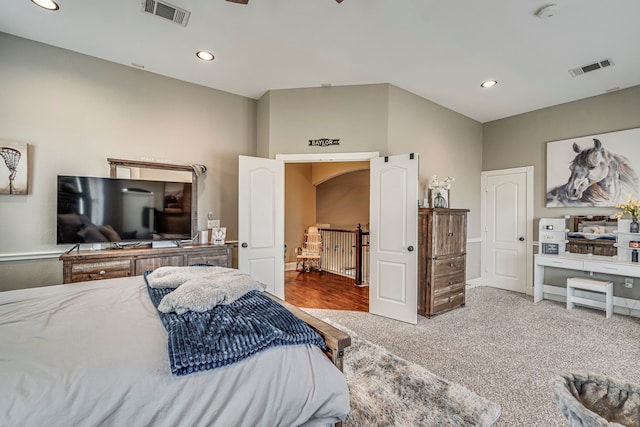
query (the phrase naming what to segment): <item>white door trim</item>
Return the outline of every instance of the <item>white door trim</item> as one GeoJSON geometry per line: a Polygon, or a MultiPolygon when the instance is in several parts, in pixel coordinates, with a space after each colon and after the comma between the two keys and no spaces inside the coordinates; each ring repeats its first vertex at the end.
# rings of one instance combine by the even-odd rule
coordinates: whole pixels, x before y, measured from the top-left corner
{"type": "Polygon", "coordinates": [[[534,166],[521,167],[506,169],[486,171],[481,171],[481,220],[482,228],[481,255],[481,284],[486,285],[486,256],[487,245],[485,235],[487,228],[487,217],[486,213],[487,207],[487,176],[492,176],[519,173],[525,173],[526,179],[526,214],[527,222],[525,238],[526,250],[526,295],[533,295],[533,243],[534,199],[534,166]]]}
{"type": "Polygon", "coordinates": [[[341,153],[331,153],[298,154],[276,154],[276,160],[281,160],[287,163],[302,163],[325,162],[342,162],[365,161],[379,157],[379,152],[363,152],[341,153]]]}

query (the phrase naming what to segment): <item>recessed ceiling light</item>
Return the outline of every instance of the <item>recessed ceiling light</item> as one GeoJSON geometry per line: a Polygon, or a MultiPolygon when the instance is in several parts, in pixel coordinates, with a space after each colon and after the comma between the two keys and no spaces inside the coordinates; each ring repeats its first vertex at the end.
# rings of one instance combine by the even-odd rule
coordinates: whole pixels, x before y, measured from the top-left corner
{"type": "Polygon", "coordinates": [[[489,88],[494,86],[497,85],[498,82],[495,80],[489,80],[489,81],[482,82],[480,86],[484,88],[489,88]]]}
{"type": "Polygon", "coordinates": [[[205,51],[198,51],[196,54],[198,58],[204,61],[210,61],[214,60],[214,56],[211,52],[205,51]]]}
{"type": "Polygon", "coordinates": [[[58,10],[59,6],[55,1],[51,0],[31,0],[33,3],[45,9],[50,10],[58,10]]]}

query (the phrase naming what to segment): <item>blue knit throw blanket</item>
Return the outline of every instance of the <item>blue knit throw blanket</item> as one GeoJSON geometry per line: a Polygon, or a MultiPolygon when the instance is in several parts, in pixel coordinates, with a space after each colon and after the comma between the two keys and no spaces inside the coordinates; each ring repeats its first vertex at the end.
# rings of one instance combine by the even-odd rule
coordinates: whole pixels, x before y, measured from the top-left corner
{"type": "MultiPolygon", "coordinates": [[[[194,372],[212,369],[239,361],[266,349],[277,346],[307,344],[316,345],[326,350],[325,342],[319,334],[282,306],[258,291],[251,291],[229,305],[220,305],[206,312],[187,312],[183,314],[157,312],[168,334],[168,351],[172,374],[185,375],[194,372]]],[[[162,297],[174,289],[155,289],[146,285],[152,302],[157,309],[162,297]]]]}

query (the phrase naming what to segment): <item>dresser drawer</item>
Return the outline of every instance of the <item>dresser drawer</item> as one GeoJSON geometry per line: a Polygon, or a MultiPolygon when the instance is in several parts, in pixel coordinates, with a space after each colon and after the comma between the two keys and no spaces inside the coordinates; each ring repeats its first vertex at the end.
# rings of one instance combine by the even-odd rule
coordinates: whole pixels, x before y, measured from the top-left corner
{"type": "Polygon", "coordinates": [[[438,276],[449,275],[460,272],[465,270],[465,255],[458,256],[444,259],[439,259],[433,260],[432,265],[433,270],[434,268],[434,275],[438,276]]]}
{"type": "Polygon", "coordinates": [[[463,286],[465,283],[465,271],[460,271],[456,273],[448,276],[436,276],[433,280],[432,285],[435,292],[441,289],[449,288],[449,287],[462,284],[463,286]]]}
{"type": "Polygon", "coordinates": [[[581,260],[570,259],[562,258],[556,255],[551,255],[547,256],[536,256],[536,263],[539,265],[568,269],[583,270],[583,261],[581,260]]]}
{"type": "Polygon", "coordinates": [[[634,277],[640,277],[640,266],[637,266],[625,264],[620,264],[609,262],[584,261],[584,271],[596,272],[608,274],[619,275],[634,277]]]}
{"type": "Polygon", "coordinates": [[[184,258],[181,254],[176,256],[157,257],[147,258],[140,258],[135,261],[135,267],[136,275],[141,275],[145,272],[154,270],[157,268],[167,266],[184,266],[184,258]]]}
{"type": "Polygon", "coordinates": [[[434,292],[433,293],[434,297],[435,297],[447,294],[447,295],[453,293],[457,293],[461,291],[464,291],[466,284],[464,283],[458,283],[454,284],[450,284],[452,285],[445,286],[438,288],[434,288],[434,292]]]}
{"type": "Polygon", "coordinates": [[[464,286],[460,289],[456,289],[450,292],[445,293],[438,295],[434,295],[433,300],[433,314],[443,313],[441,312],[447,311],[465,304],[465,291],[464,286]]]}
{"type": "Polygon", "coordinates": [[[108,261],[88,263],[74,263],[71,268],[71,272],[72,282],[76,282],[114,278],[131,276],[131,262],[128,260],[116,260],[112,261],[108,261]]]}
{"type": "Polygon", "coordinates": [[[215,266],[227,267],[228,265],[229,258],[226,253],[222,252],[218,254],[205,254],[189,255],[187,258],[187,265],[201,264],[205,264],[215,266]]]}

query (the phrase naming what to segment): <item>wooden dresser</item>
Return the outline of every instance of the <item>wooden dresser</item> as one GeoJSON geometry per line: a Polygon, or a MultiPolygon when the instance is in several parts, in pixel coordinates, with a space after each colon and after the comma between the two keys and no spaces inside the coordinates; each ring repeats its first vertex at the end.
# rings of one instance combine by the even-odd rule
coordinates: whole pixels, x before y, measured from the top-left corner
{"type": "Polygon", "coordinates": [[[228,267],[232,267],[232,245],[205,245],[188,246],[176,248],[169,248],[153,249],[149,248],[70,252],[62,255],[60,259],[63,263],[63,282],[68,283],[140,275],[147,271],[163,266],[186,266],[196,264],[207,264],[228,267]]]}
{"type": "Polygon", "coordinates": [[[418,222],[419,248],[418,257],[419,261],[418,280],[418,313],[428,317],[465,305],[466,269],[466,247],[467,209],[421,208],[419,212],[418,222]]]}

